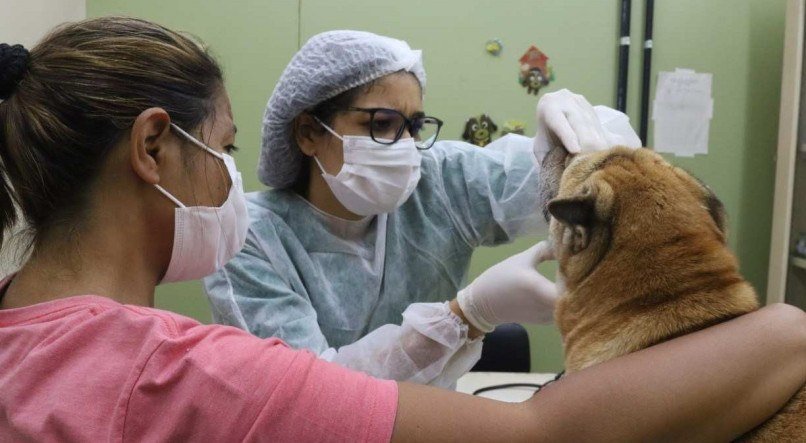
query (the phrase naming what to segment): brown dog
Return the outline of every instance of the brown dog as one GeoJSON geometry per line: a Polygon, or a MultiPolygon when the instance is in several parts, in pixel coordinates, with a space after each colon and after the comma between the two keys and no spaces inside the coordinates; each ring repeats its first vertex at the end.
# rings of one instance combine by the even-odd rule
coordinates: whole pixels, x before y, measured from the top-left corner
{"type": "MultiPolygon", "coordinates": [[[[564,341],[566,371],[572,372],[744,314],[758,308],[755,291],[739,272],[737,260],[726,245],[726,216],[722,205],[711,190],[684,171],[665,162],[662,157],[647,149],[616,148],[570,159],[561,148],[553,150],[542,164],[544,185],[548,192],[558,191],[546,206],[551,216],[550,231],[565,286],[564,293],[558,301],[555,317],[564,341]]],[[[754,441],[806,441],[806,390],[802,389],[777,415],[743,438],[754,441]]]]}

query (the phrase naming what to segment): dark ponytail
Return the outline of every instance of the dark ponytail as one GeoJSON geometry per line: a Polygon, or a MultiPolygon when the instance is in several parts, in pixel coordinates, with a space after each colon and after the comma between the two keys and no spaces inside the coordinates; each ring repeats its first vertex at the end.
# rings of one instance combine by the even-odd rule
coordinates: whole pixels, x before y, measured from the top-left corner
{"type": "Polygon", "coordinates": [[[216,62],[199,43],[185,36],[148,21],[121,17],[103,17],[64,25],[54,30],[29,52],[20,46],[0,45],[0,131],[0,162],[4,179],[0,186],[0,226],[5,230],[16,222],[14,203],[18,204],[27,225],[32,230],[34,246],[54,227],[71,227],[82,220],[89,189],[112,149],[142,111],[151,107],[161,107],[170,114],[173,122],[188,130],[196,129],[213,111],[214,101],[222,86],[222,73],[216,62]]]}
{"type": "MultiPolygon", "coordinates": [[[[0,100],[7,100],[27,72],[30,54],[22,45],[16,45],[0,44],[0,100]]],[[[4,242],[6,234],[17,221],[17,213],[15,207],[15,198],[12,187],[8,181],[3,162],[0,158],[0,246],[4,242]]],[[[5,139],[4,130],[4,125],[0,124],[0,151],[6,151],[4,144],[5,139]]]]}

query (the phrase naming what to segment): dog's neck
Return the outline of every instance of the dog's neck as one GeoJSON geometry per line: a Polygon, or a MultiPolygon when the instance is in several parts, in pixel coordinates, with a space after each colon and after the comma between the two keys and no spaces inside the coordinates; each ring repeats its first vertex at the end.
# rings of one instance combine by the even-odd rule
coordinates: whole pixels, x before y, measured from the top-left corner
{"type": "Polygon", "coordinates": [[[633,244],[621,246],[615,243],[593,272],[580,281],[566,281],[566,292],[558,302],[556,317],[565,344],[566,370],[575,371],[729,319],[757,308],[755,292],[739,273],[735,258],[724,244],[687,239],[679,242],[659,242],[655,244],[633,244]]]}

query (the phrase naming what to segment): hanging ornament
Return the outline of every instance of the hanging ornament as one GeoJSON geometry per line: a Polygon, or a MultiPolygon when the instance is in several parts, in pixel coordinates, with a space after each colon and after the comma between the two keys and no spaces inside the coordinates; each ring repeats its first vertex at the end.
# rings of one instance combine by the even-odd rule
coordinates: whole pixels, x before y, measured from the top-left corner
{"type": "Polygon", "coordinates": [[[519,83],[527,89],[527,93],[537,95],[542,87],[546,86],[555,79],[552,69],[548,65],[548,57],[541,51],[536,46],[532,45],[519,60],[520,64],[519,83]]]}

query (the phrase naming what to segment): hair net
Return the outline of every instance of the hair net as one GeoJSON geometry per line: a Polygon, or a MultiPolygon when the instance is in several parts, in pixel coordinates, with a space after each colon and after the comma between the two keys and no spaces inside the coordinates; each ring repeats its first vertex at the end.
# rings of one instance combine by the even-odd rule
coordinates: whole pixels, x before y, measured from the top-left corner
{"type": "Polygon", "coordinates": [[[389,74],[403,70],[414,73],[424,91],[426,81],[421,52],[410,48],[406,42],[362,31],[341,30],[326,32],[313,36],[294,56],[282,74],[269,100],[263,117],[262,144],[258,172],[261,182],[268,186],[282,188],[292,185],[300,170],[303,154],[292,140],[291,123],[301,112],[341,93],[389,74]]]}

